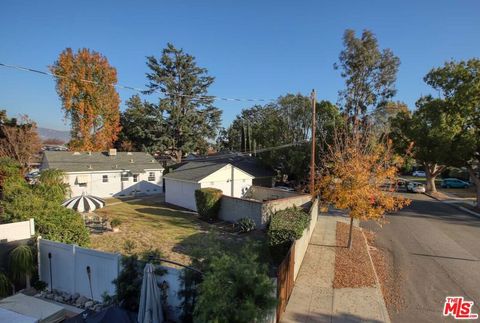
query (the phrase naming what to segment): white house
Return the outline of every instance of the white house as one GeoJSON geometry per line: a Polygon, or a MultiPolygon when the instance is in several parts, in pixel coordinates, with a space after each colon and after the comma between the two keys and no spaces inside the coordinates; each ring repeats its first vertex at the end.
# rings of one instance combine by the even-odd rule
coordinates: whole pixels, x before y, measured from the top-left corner
{"type": "Polygon", "coordinates": [[[58,169],[65,172],[65,180],[70,186],[72,196],[82,195],[83,193],[105,198],[115,196],[120,196],[152,194],[161,193],[163,190],[163,167],[149,154],[141,152],[118,152],[113,148],[108,152],[76,152],[54,151],[45,151],[42,159],[41,169],[58,169]]]}
{"type": "Polygon", "coordinates": [[[208,187],[216,188],[222,190],[224,195],[235,197],[242,197],[252,184],[253,176],[229,163],[199,162],[189,162],[184,165],[167,174],[164,176],[165,184],[165,202],[196,211],[195,190],[208,187]]]}

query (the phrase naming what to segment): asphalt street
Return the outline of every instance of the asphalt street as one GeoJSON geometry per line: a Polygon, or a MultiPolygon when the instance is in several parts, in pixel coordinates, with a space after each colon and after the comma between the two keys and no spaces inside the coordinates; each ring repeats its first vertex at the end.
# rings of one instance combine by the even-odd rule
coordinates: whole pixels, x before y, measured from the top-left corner
{"type": "Polygon", "coordinates": [[[467,299],[476,302],[472,312],[480,313],[480,219],[462,211],[450,205],[432,199],[422,194],[404,194],[413,201],[411,205],[395,214],[386,216],[388,223],[381,227],[375,223],[369,222],[361,225],[377,232],[377,246],[384,251],[391,265],[395,288],[405,301],[398,312],[390,312],[392,322],[424,322],[455,321],[451,317],[447,319],[441,316],[446,296],[463,296],[467,299]]]}

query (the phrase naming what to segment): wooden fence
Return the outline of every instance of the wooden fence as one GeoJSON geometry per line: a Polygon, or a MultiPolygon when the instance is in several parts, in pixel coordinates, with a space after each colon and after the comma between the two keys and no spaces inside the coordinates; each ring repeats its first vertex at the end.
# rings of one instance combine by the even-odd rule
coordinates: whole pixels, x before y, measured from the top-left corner
{"type": "Polygon", "coordinates": [[[277,296],[278,300],[277,313],[276,317],[278,322],[280,321],[281,315],[285,312],[288,301],[293,290],[294,284],[295,253],[295,243],[294,241],[288,253],[278,268],[277,273],[277,296]]]}

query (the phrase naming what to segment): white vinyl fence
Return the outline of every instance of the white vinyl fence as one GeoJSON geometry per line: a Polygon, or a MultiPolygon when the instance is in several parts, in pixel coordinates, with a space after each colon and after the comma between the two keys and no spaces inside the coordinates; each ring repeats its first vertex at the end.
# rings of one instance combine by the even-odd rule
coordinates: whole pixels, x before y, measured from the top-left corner
{"type": "Polygon", "coordinates": [[[4,241],[8,242],[27,239],[31,238],[35,233],[34,219],[30,219],[30,220],[19,222],[4,224],[0,224],[0,240],[4,240],[4,241]]]}
{"type": "Polygon", "coordinates": [[[92,298],[101,302],[103,293],[114,294],[115,288],[112,282],[118,276],[120,268],[120,255],[83,248],[73,245],[64,244],[43,239],[38,239],[39,253],[39,276],[41,280],[45,282],[54,289],[72,294],[77,293],[88,298],[92,298]]]}

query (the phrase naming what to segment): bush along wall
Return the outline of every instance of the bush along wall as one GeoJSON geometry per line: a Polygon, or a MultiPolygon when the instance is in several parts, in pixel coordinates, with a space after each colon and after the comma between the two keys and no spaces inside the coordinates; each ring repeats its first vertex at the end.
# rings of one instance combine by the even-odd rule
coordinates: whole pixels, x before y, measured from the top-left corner
{"type": "Polygon", "coordinates": [[[280,263],[284,258],[293,242],[301,237],[304,230],[308,227],[310,220],[310,216],[301,209],[294,207],[295,208],[290,208],[276,212],[271,218],[267,233],[270,250],[272,257],[276,263],[280,263]]]}
{"type": "Polygon", "coordinates": [[[214,188],[202,188],[195,191],[195,197],[196,201],[197,211],[201,217],[207,220],[213,220],[217,219],[221,203],[221,198],[223,194],[221,190],[214,188]]]}

